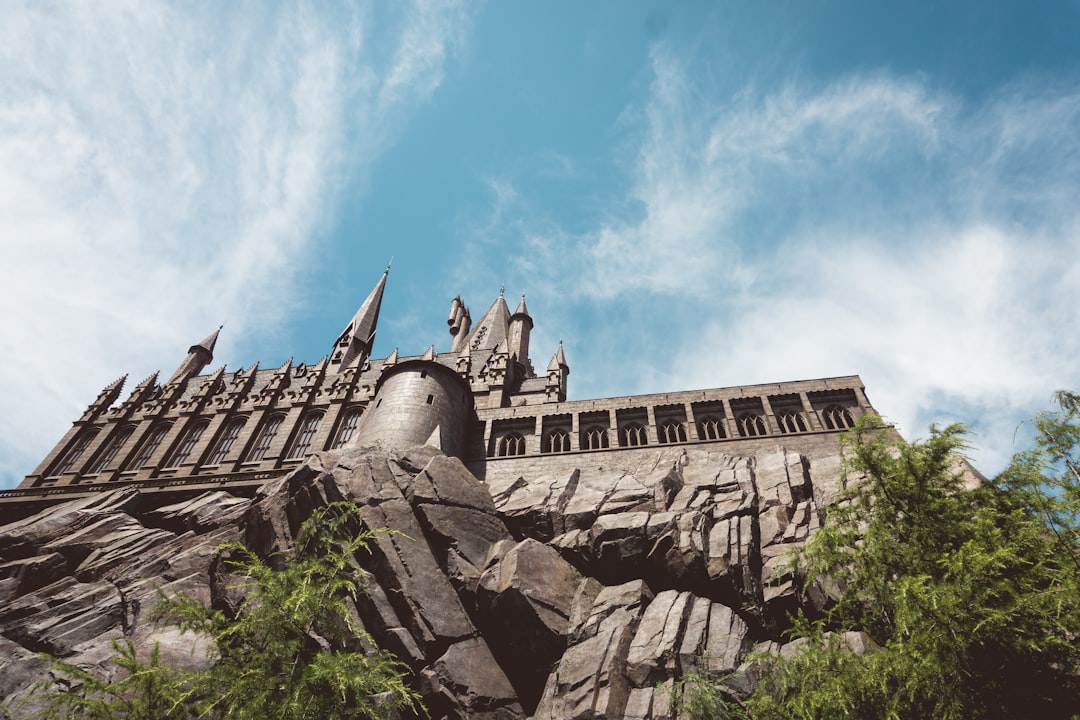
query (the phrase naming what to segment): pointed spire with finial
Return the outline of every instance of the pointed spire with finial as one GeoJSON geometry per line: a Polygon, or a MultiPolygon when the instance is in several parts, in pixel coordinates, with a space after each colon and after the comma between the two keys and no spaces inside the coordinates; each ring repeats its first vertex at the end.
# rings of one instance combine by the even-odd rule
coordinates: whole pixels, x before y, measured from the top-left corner
{"type": "Polygon", "coordinates": [[[518,367],[519,377],[532,377],[533,373],[529,353],[530,334],[533,327],[533,321],[528,312],[525,301],[525,293],[523,292],[517,309],[511,317],[508,326],[508,348],[518,367]]]}
{"type": "Polygon", "coordinates": [[[379,281],[339,337],[331,354],[331,366],[341,370],[360,358],[369,357],[373,343],[382,300],[390,265],[389,263],[379,281]]]}
{"type": "Polygon", "coordinates": [[[213,351],[223,324],[220,327],[199,343],[191,346],[188,350],[188,354],[169,380],[167,384],[184,382],[197,375],[213,360],[213,351]]]}
{"type": "Polygon", "coordinates": [[[563,347],[563,341],[560,340],[558,348],[547,368],[548,372],[556,372],[561,369],[565,369],[566,373],[569,374],[569,368],[566,359],[563,347]]]}

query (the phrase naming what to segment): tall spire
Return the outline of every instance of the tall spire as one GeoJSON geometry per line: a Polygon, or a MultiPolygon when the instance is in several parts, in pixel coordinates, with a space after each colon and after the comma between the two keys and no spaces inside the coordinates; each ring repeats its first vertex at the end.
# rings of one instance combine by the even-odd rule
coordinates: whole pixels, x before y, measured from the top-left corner
{"type": "Polygon", "coordinates": [[[531,377],[533,373],[529,355],[530,332],[533,326],[533,321],[527,310],[524,293],[522,293],[520,302],[516,310],[510,319],[508,329],[508,338],[509,352],[519,366],[520,377],[531,377]]]}
{"type": "Polygon", "coordinates": [[[202,341],[190,347],[187,355],[168,382],[170,384],[176,382],[183,382],[195,376],[212,361],[214,348],[220,332],[222,325],[202,341]]]}
{"type": "Polygon", "coordinates": [[[339,337],[331,354],[331,366],[338,370],[348,366],[360,356],[368,357],[372,347],[385,286],[389,270],[389,264],[378,282],[339,337]]]}

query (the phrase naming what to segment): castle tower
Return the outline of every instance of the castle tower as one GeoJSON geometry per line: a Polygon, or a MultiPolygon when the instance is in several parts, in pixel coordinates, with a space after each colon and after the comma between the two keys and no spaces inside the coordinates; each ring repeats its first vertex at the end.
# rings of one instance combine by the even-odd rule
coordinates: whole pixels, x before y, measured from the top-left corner
{"type": "Polygon", "coordinates": [[[199,374],[213,359],[213,351],[222,325],[201,342],[190,347],[187,356],[169,380],[167,384],[183,382],[199,374]]]}
{"type": "Polygon", "coordinates": [[[331,353],[330,368],[331,372],[338,372],[369,357],[373,343],[384,290],[388,274],[389,266],[376,285],[337,340],[331,353]]]}
{"type": "Polygon", "coordinates": [[[516,360],[517,367],[517,377],[522,378],[532,375],[529,357],[529,345],[530,333],[534,323],[528,312],[525,301],[525,294],[523,293],[518,307],[510,319],[508,331],[508,344],[510,356],[516,360]]]}
{"type": "Polygon", "coordinates": [[[569,369],[563,348],[562,341],[560,341],[558,349],[547,366],[547,382],[546,389],[548,402],[565,402],[567,393],[567,378],[569,374],[569,369]]]}
{"type": "Polygon", "coordinates": [[[387,369],[379,379],[373,399],[360,421],[353,443],[355,447],[378,447],[403,450],[427,444],[439,448],[448,455],[463,458],[467,440],[466,434],[473,416],[473,401],[468,382],[451,369],[438,363],[433,350],[429,350],[422,359],[403,361],[387,369]]]}

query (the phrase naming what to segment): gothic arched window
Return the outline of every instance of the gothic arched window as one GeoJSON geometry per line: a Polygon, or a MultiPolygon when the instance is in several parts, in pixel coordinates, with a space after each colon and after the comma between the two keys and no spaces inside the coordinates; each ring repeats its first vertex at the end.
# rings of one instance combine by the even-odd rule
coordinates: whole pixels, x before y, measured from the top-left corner
{"type": "Polygon", "coordinates": [[[90,474],[97,474],[105,471],[115,458],[120,449],[130,436],[134,430],[134,426],[128,425],[120,428],[109,441],[105,449],[95,463],[90,474]]]}
{"type": "Polygon", "coordinates": [[[202,421],[190,427],[187,431],[182,442],[173,454],[171,458],[165,465],[165,467],[176,467],[187,462],[196,444],[205,430],[209,426],[209,421],[202,421]]]}
{"type": "Polygon", "coordinates": [[[323,416],[321,412],[314,412],[306,415],[303,419],[300,432],[296,439],[289,455],[287,459],[299,459],[305,457],[308,453],[323,416]]]}
{"type": "Polygon", "coordinates": [[[599,426],[594,426],[586,429],[582,434],[583,438],[583,449],[589,450],[604,449],[609,448],[609,441],[607,429],[599,426]]]}
{"type": "Polygon", "coordinates": [[[247,462],[256,462],[262,460],[270,448],[279,430],[284,419],[284,415],[274,415],[267,419],[264,423],[256,443],[248,455],[247,462]]]}
{"type": "Polygon", "coordinates": [[[238,438],[246,422],[246,418],[236,418],[228,422],[217,443],[206,465],[215,466],[221,464],[226,458],[235,442],[238,438]]]}
{"type": "Polygon", "coordinates": [[[140,469],[147,464],[171,428],[171,423],[166,423],[155,426],[148,435],[137,453],[127,468],[129,470],[136,470],[140,469]]]}
{"type": "Polygon", "coordinates": [[[717,417],[707,416],[702,418],[698,419],[697,423],[699,438],[703,440],[718,440],[726,437],[726,433],[723,424],[717,417]]]}
{"type": "Polygon", "coordinates": [[[807,432],[807,426],[802,413],[796,412],[787,412],[776,415],[777,422],[782,433],[807,432]]]}
{"type": "Polygon", "coordinates": [[[620,435],[623,447],[629,447],[642,446],[647,444],[647,433],[645,427],[639,423],[629,423],[621,428],[620,435]]]}
{"type": "Polygon", "coordinates": [[[508,456],[525,455],[525,439],[520,433],[512,432],[500,438],[498,445],[497,455],[501,457],[508,456]]]}
{"type": "Polygon", "coordinates": [[[363,408],[354,408],[347,412],[342,421],[337,438],[333,447],[337,449],[342,447],[352,439],[357,429],[359,420],[363,412],[363,408]]]}
{"type": "Polygon", "coordinates": [[[96,427],[82,431],[74,444],[64,457],[62,462],[52,474],[54,476],[59,476],[69,471],[72,467],[81,457],[92,440],[95,438],[99,431],[96,427]]]}
{"type": "Polygon", "coordinates": [[[764,420],[761,416],[753,413],[744,413],[737,417],[737,423],[739,434],[743,437],[751,437],[762,436],[766,434],[766,428],[764,420]]]}
{"type": "Polygon", "coordinates": [[[848,409],[835,405],[830,405],[822,412],[825,427],[830,430],[842,430],[851,428],[854,424],[853,418],[848,409]]]}
{"type": "Polygon", "coordinates": [[[545,436],[542,450],[543,452],[556,453],[569,452],[570,448],[570,437],[569,433],[562,429],[553,429],[545,436]]]}
{"type": "Polygon", "coordinates": [[[662,423],[659,428],[659,441],[666,444],[687,441],[687,437],[685,425],[681,422],[673,420],[669,420],[662,423]]]}

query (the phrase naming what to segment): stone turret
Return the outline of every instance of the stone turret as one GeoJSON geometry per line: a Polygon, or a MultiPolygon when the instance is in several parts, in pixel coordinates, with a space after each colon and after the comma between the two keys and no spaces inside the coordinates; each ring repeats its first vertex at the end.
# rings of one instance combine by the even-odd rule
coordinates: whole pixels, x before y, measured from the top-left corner
{"type": "Polygon", "coordinates": [[[201,342],[190,347],[187,356],[166,384],[181,383],[199,374],[213,359],[213,351],[222,326],[221,326],[201,342]]]}
{"type": "Polygon", "coordinates": [[[567,378],[569,374],[569,370],[564,351],[562,341],[560,341],[559,346],[548,365],[547,370],[547,398],[549,402],[562,402],[566,401],[567,385],[567,378]]]}
{"type": "Polygon", "coordinates": [[[388,368],[379,379],[374,398],[361,419],[353,444],[357,447],[374,447],[404,450],[415,446],[429,445],[438,448],[448,455],[464,458],[468,432],[473,414],[473,403],[469,383],[452,370],[438,363],[432,349],[422,359],[402,361],[388,368]]]}
{"type": "Polygon", "coordinates": [[[533,375],[529,355],[529,345],[530,333],[534,323],[528,312],[525,301],[525,296],[523,292],[519,305],[509,321],[508,347],[511,358],[515,361],[517,368],[516,374],[518,378],[529,377],[533,375]]]}

